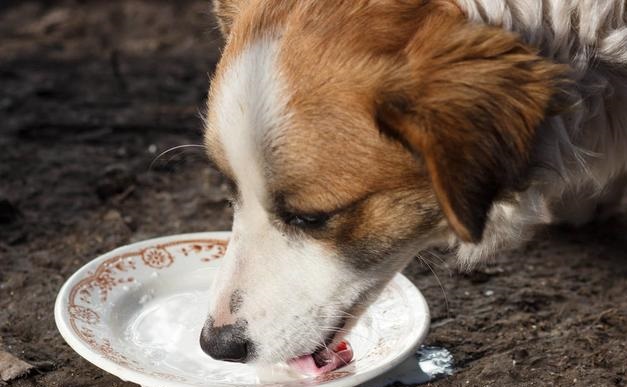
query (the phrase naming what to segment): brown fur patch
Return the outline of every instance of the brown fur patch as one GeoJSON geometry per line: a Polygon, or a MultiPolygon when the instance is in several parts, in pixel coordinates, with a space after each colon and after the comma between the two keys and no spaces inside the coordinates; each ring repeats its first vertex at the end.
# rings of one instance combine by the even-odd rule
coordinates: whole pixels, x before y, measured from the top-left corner
{"type": "MultiPolygon", "coordinates": [[[[491,203],[503,191],[515,188],[525,174],[536,126],[541,122],[554,91],[555,81],[562,69],[544,60],[512,34],[497,28],[469,24],[451,0],[411,1],[339,0],[252,2],[233,21],[229,41],[212,88],[223,87],[219,75],[248,43],[264,37],[279,39],[279,70],[288,96],[289,126],[270,131],[263,148],[269,195],[290,211],[298,213],[334,212],[326,228],[309,232],[311,236],[327,243],[366,267],[412,243],[423,239],[424,245],[443,236],[442,220],[444,212],[452,229],[465,241],[479,241],[491,203]]],[[[268,202],[269,212],[277,206],[268,202]]]]}
{"type": "Polygon", "coordinates": [[[219,26],[223,35],[226,37],[230,32],[233,21],[239,13],[244,1],[247,0],[213,0],[213,13],[216,17],[218,21],[219,26]]]}
{"type": "Polygon", "coordinates": [[[444,8],[433,2],[429,7],[425,7],[420,27],[404,50],[406,61],[400,74],[397,89],[380,100],[379,117],[394,134],[425,160],[435,192],[450,225],[462,240],[477,242],[481,239],[488,213],[497,195],[507,189],[516,189],[525,178],[537,128],[543,119],[564,69],[539,57],[535,51],[521,43],[517,36],[499,28],[469,24],[459,12],[449,7],[444,8]]]}
{"type": "MultiPolygon", "coordinates": [[[[289,126],[280,130],[280,135],[270,139],[264,147],[269,168],[268,183],[270,189],[283,198],[288,209],[296,213],[335,212],[324,229],[308,232],[311,236],[326,243],[352,264],[363,269],[376,267],[392,255],[419,241],[429,242],[443,234],[442,216],[423,164],[419,162],[397,142],[382,136],[376,123],[375,108],[376,97],[390,75],[397,67],[398,54],[404,47],[418,25],[416,4],[407,3],[390,5],[382,2],[341,1],[331,4],[323,2],[299,2],[286,19],[280,42],[281,74],[285,77],[290,95],[288,108],[291,118],[289,126]]],[[[391,271],[400,268],[388,261],[386,265],[391,271]]]]}

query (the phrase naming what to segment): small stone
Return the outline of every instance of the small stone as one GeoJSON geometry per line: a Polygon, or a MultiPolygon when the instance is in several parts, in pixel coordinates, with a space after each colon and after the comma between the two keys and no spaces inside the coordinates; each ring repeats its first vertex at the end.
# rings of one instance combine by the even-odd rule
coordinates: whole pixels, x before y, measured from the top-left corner
{"type": "Polygon", "coordinates": [[[494,291],[492,290],[486,290],[484,293],[485,296],[489,297],[494,295],[494,291]]]}
{"type": "Polygon", "coordinates": [[[0,380],[7,382],[21,377],[26,375],[34,367],[9,353],[0,350],[0,380]]]}
{"type": "Polygon", "coordinates": [[[121,215],[118,211],[114,210],[109,210],[104,216],[104,220],[107,221],[117,221],[122,220],[122,216],[121,215]]]}

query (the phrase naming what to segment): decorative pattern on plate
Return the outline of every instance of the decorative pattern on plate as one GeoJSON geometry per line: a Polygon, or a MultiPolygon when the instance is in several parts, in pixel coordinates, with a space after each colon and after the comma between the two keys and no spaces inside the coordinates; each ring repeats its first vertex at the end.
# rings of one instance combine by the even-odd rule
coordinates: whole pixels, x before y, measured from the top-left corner
{"type": "Polygon", "coordinates": [[[131,271],[137,269],[134,260],[129,257],[125,259],[114,260],[110,262],[105,262],[102,266],[98,268],[91,281],[88,282],[87,286],[80,288],[80,294],[81,300],[88,304],[91,304],[91,298],[93,291],[97,290],[100,295],[100,302],[106,302],[109,294],[115,287],[121,284],[133,282],[134,278],[122,276],[121,273],[131,271]]]}
{"type": "Polygon", "coordinates": [[[93,325],[98,323],[100,319],[99,315],[91,309],[77,305],[71,305],[68,309],[70,315],[73,319],[81,321],[89,325],[93,325]]]}
{"type": "MultiPolygon", "coordinates": [[[[205,240],[184,240],[153,246],[143,249],[115,256],[108,259],[98,266],[95,271],[75,285],[70,291],[67,309],[71,328],[84,343],[101,356],[121,366],[140,372],[148,373],[142,367],[119,352],[111,342],[102,332],[106,331],[105,327],[101,327],[101,317],[97,311],[93,309],[92,305],[107,302],[112,291],[132,285],[135,280],[131,274],[140,264],[158,270],[168,268],[178,259],[198,259],[202,262],[208,262],[218,259],[224,255],[228,241],[216,239],[205,240]]],[[[182,382],[187,381],[177,375],[150,372],[151,375],[167,380],[182,382]]]]}
{"type": "MultiPolygon", "coordinates": [[[[163,300],[164,295],[155,296],[153,284],[178,280],[187,276],[212,274],[217,266],[213,262],[224,256],[228,242],[228,235],[167,237],[148,243],[127,246],[99,258],[82,271],[79,277],[70,279],[61,302],[57,302],[57,312],[61,311],[64,326],[89,354],[98,356],[90,359],[97,365],[106,361],[120,367],[119,372],[129,379],[129,373],[134,374],[134,381],[140,382],[151,379],[146,385],[155,386],[155,378],[167,385],[207,386],[212,385],[261,385],[265,387],[286,387],[325,384],[348,386],[352,377],[358,377],[397,356],[399,348],[408,347],[408,334],[420,319],[408,311],[414,296],[422,297],[411,283],[404,278],[396,279],[390,283],[349,334],[349,339],[359,355],[347,366],[318,377],[291,378],[285,381],[274,374],[258,379],[256,383],[244,382],[241,375],[228,367],[195,367],[193,355],[189,358],[192,362],[188,367],[184,356],[180,364],[185,364],[182,368],[163,361],[161,344],[130,347],[128,337],[116,332],[118,322],[125,324],[120,315],[154,310],[141,321],[155,321],[150,318],[164,312],[164,301],[155,309],[145,306],[156,300],[163,300]],[[233,374],[240,378],[231,384],[233,374]]],[[[193,297],[184,301],[189,306],[182,315],[175,315],[187,323],[201,307],[202,299],[193,297]]],[[[175,329],[179,329],[177,319],[166,320],[175,329]]],[[[187,348],[196,348],[193,343],[185,341],[187,348]]],[[[181,302],[173,298],[167,298],[168,302],[181,302]]],[[[197,285],[191,285],[191,289],[198,291],[197,285]]],[[[136,332],[152,332],[139,328],[136,332]]],[[[428,320],[428,311],[425,306],[425,315],[428,320]]]]}
{"type": "Polygon", "coordinates": [[[141,254],[142,259],[145,264],[150,267],[159,269],[168,267],[174,262],[174,258],[172,256],[165,248],[159,247],[145,249],[141,254]]]}
{"type": "Polygon", "coordinates": [[[200,261],[209,262],[221,258],[224,254],[226,250],[226,245],[219,245],[197,244],[193,244],[193,245],[181,248],[181,253],[186,256],[193,254],[204,254],[200,261]]]}

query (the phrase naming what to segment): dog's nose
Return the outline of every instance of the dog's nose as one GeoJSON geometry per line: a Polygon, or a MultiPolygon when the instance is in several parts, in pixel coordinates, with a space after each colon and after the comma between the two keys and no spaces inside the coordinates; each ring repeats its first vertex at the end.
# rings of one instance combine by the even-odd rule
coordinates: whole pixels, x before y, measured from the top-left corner
{"type": "Polygon", "coordinates": [[[245,324],[237,324],[232,324],[215,327],[211,323],[203,328],[200,338],[200,345],[203,351],[214,359],[224,361],[245,363],[249,358],[252,346],[250,340],[246,337],[245,324]]]}

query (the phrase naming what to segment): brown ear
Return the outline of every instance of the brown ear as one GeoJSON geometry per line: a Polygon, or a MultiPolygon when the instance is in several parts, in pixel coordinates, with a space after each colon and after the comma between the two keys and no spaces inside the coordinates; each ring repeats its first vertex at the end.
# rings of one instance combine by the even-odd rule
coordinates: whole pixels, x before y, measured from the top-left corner
{"type": "Polygon", "coordinates": [[[228,36],[234,19],[240,11],[243,4],[246,0],[213,0],[213,10],[214,14],[217,18],[221,31],[224,37],[228,36]]]}
{"type": "Polygon", "coordinates": [[[405,71],[397,81],[404,84],[391,93],[387,92],[378,103],[377,120],[383,132],[398,139],[413,152],[424,159],[436,195],[450,226],[463,241],[476,242],[481,240],[487,217],[493,203],[499,194],[518,185],[528,168],[536,131],[556,90],[564,69],[541,58],[531,49],[520,42],[516,36],[499,28],[471,25],[461,18],[447,13],[431,12],[404,51],[405,71]]]}

